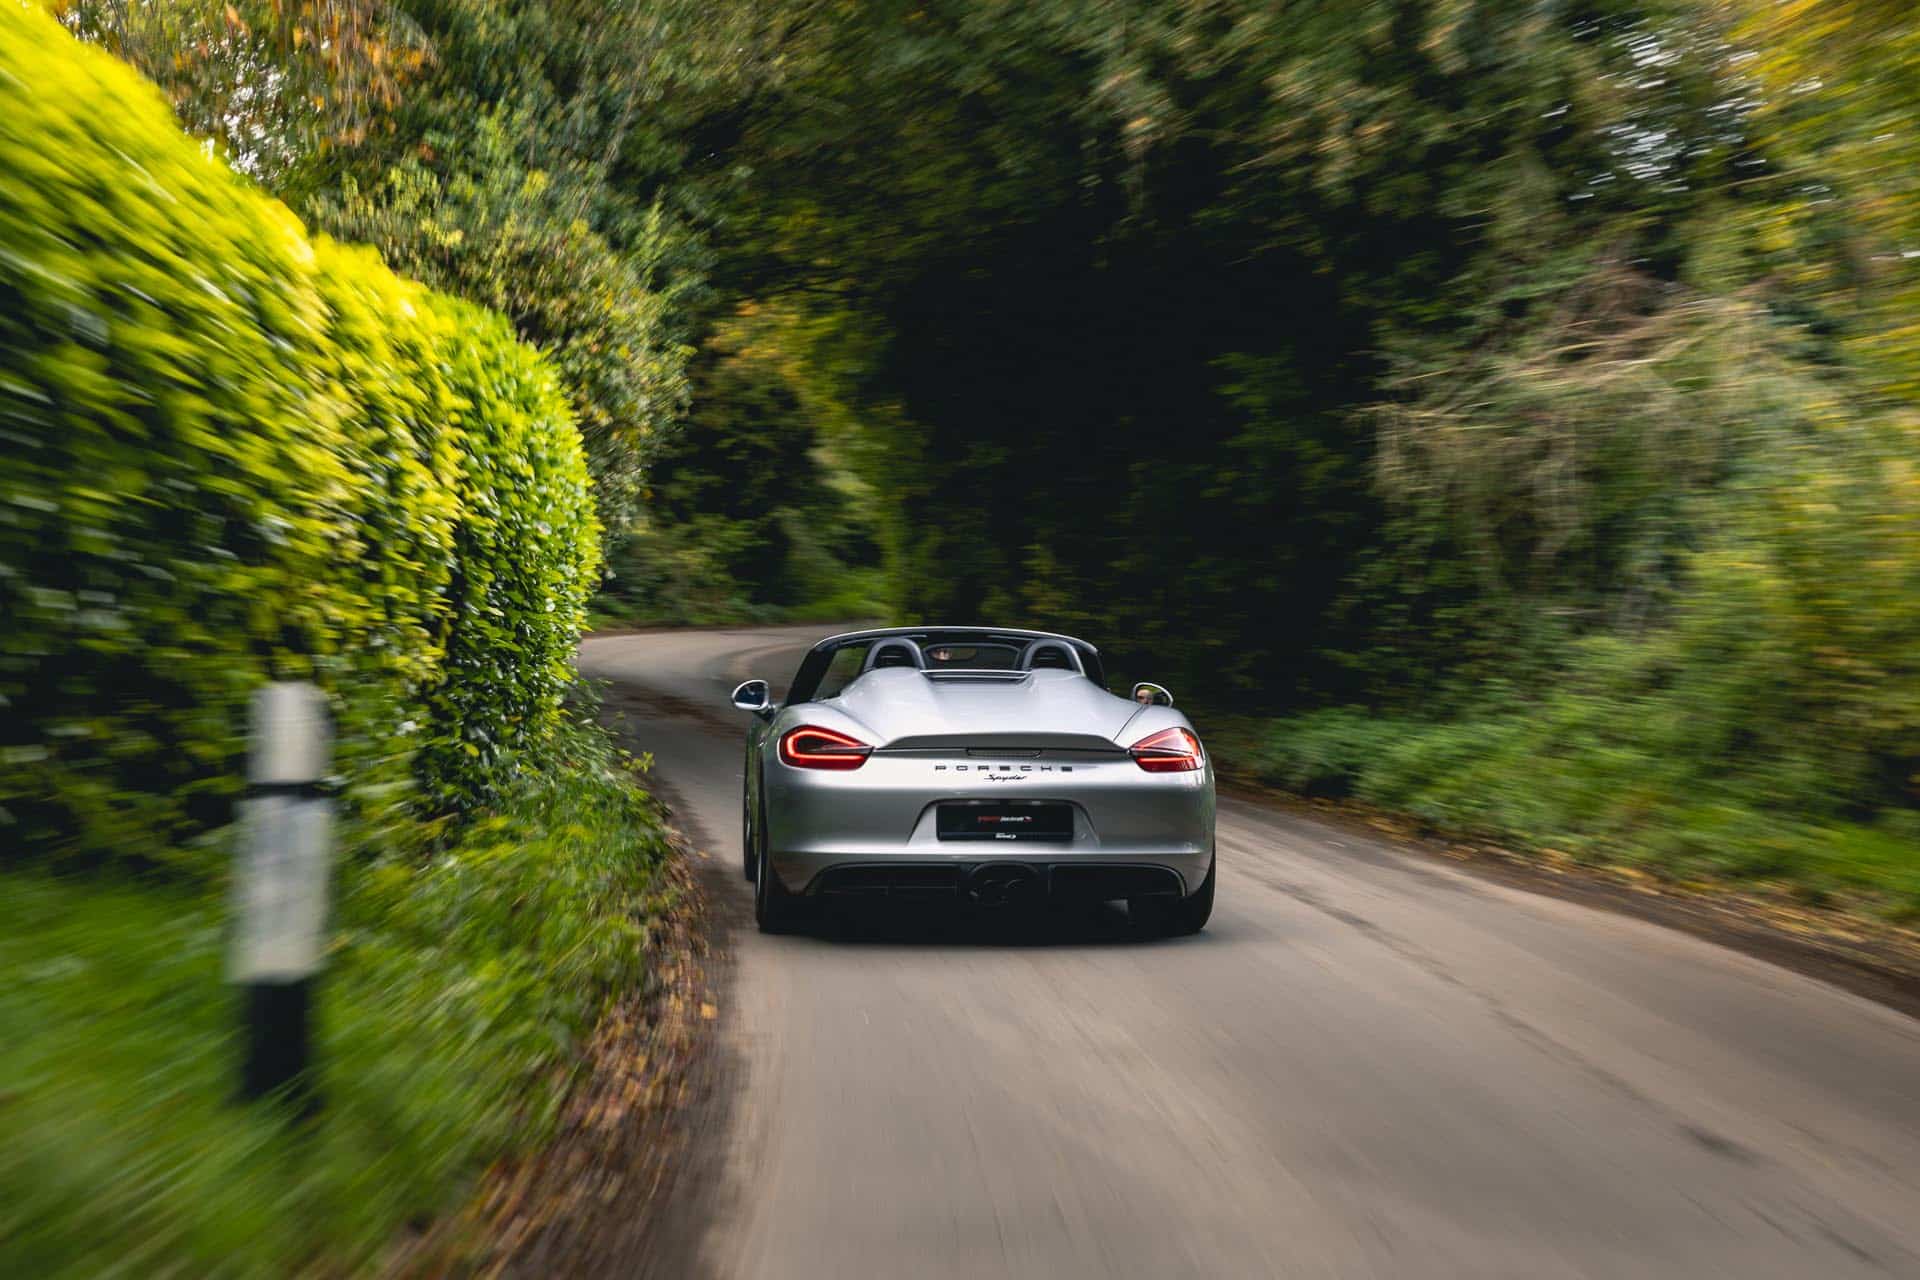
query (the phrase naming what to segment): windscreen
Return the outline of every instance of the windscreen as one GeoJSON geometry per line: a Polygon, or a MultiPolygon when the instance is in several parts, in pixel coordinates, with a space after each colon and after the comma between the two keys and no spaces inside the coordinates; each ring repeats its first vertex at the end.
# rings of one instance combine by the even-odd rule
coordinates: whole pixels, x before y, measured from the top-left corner
{"type": "MultiPolygon", "coordinates": [[[[1020,667],[1020,656],[1038,633],[996,632],[985,629],[956,629],[902,630],[856,635],[816,646],[804,658],[788,690],[787,704],[837,697],[862,672],[868,652],[875,642],[888,636],[903,636],[919,646],[928,670],[1011,670],[1020,667]]],[[[1088,679],[1104,688],[1106,680],[1097,650],[1082,641],[1059,638],[1073,648],[1088,679]]]]}
{"type": "Polygon", "coordinates": [[[935,644],[923,648],[927,669],[1010,670],[1016,668],[1022,649],[1012,644],[990,643],[974,644],[935,644]]]}

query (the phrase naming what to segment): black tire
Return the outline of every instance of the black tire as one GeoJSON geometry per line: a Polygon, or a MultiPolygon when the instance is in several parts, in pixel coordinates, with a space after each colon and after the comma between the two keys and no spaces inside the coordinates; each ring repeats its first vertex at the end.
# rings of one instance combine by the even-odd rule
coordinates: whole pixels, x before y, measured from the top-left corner
{"type": "Polygon", "coordinates": [[[1182,898],[1158,897],[1129,899],[1128,916],[1144,934],[1157,937],[1189,936],[1200,932],[1208,922],[1214,904],[1217,862],[1216,858],[1199,888],[1192,894],[1182,898]]]}
{"type": "Polygon", "coordinates": [[[755,919],[760,932],[766,934],[783,934],[795,931],[799,926],[802,903],[798,897],[789,892],[770,866],[763,820],[752,833],[755,859],[754,894],[755,919]]]}
{"type": "Polygon", "coordinates": [[[757,853],[755,845],[755,828],[752,819],[752,811],[743,787],[742,820],[742,844],[743,878],[750,883],[755,882],[757,871],[757,853]]]}

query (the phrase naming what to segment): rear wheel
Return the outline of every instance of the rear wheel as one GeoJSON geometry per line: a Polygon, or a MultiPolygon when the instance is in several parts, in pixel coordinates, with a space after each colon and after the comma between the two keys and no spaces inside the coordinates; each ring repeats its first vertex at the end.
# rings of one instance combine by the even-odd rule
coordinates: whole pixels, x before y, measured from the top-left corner
{"type": "Polygon", "coordinates": [[[743,877],[750,882],[754,882],[757,874],[756,827],[753,819],[752,806],[748,800],[743,786],[742,821],[742,863],[743,877]]]}
{"type": "Polygon", "coordinates": [[[1145,932],[1153,936],[1187,936],[1200,932],[1209,920],[1214,902],[1217,862],[1216,858],[1199,888],[1192,894],[1181,898],[1161,897],[1134,898],[1128,901],[1128,916],[1145,932]]]}
{"type": "Polygon", "coordinates": [[[754,901],[756,922],[761,933],[776,934],[792,932],[797,926],[801,905],[800,900],[788,891],[770,866],[764,821],[756,823],[749,819],[749,854],[754,860],[754,901]]]}

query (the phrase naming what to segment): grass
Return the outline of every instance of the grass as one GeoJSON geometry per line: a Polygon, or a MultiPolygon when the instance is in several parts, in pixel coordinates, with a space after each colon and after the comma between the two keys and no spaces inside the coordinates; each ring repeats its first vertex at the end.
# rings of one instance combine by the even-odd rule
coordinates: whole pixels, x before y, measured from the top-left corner
{"type": "Polygon", "coordinates": [[[641,981],[647,920],[665,906],[659,871],[667,850],[653,807],[606,743],[584,733],[566,774],[524,787],[509,805],[430,854],[350,846],[337,886],[336,931],[318,1009],[323,1117],[308,1131],[288,1126],[270,1105],[234,1105],[236,997],[222,980],[225,906],[216,892],[171,883],[65,876],[32,866],[0,872],[0,1133],[0,1248],[10,1274],[41,1276],[282,1276],[302,1271],[349,1272],[367,1267],[408,1224],[456,1207],[489,1161],[537,1143],[551,1130],[581,1042],[614,994],[641,981]]]}
{"type": "Polygon", "coordinates": [[[1341,707],[1234,728],[1228,753],[1254,778],[1302,794],[1343,797],[1412,817],[1437,834],[1487,839],[1518,850],[1555,850],[1586,862],[1634,866],[1675,880],[1723,882],[1782,890],[1807,903],[1843,902],[1904,925],[1920,919],[1920,815],[1910,810],[1863,811],[1851,804],[1843,779],[1824,790],[1797,764],[1678,747],[1687,735],[1666,735],[1646,709],[1566,690],[1531,706],[1494,706],[1433,720],[1341,707]]]}

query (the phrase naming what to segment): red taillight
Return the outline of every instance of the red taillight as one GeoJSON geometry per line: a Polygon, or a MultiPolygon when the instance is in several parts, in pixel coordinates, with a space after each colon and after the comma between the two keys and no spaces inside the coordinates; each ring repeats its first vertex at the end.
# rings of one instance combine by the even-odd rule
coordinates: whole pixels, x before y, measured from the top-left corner
{"type": "Polygon", "coordinates": [[[1139,766],[1149,772],[1181,772],[1199,770],[1202,765],[1201,747],[1196,737],[1186,729],[1176,727],[1157,732],[1130,746],[1129,752],[1139,766]]]}
{"type": "Polygon", "coordinates": [[[838,770],[858,769],[865,761],[873,748],[844,734],[817,726],[803,726],[786,732],[779,740],[779,755],[782,762],[793,767],[838,770]]]}

